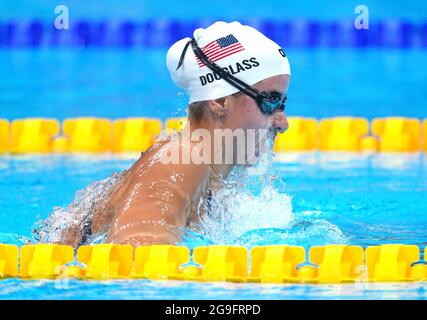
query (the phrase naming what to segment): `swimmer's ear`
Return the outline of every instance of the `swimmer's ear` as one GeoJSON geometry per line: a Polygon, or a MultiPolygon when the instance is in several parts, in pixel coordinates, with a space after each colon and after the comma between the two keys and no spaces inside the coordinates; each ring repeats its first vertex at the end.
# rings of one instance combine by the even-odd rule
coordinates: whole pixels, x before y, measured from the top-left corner
{"type": "Polygon", "coordinates": [[[226,106],[225,102],[225,98],[217,98],[219,99],[209,100],[208,103],[208,108],[215,118],[221,118],[225,116],[227,107],[226,106]]]}

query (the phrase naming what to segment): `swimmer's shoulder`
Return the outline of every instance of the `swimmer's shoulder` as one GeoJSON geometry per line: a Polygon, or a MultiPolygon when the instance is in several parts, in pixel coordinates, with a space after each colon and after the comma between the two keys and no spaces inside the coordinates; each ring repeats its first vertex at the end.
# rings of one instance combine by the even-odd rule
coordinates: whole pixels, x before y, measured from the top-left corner
{"type": "Polygon", "coordinates": [[[196,187],[201,183],[209,178],[210,172],[210,164],[197,164],[190,161],[190,163],[181,163],[182,158],[181,156],[183,152],[188,152],[187,149],[183,149],[182,141],[179,139],[179,135],[172,135],[158,142],[141,154],[141,156],[131,169],[132,171],[131,176],[139,181],[143,180],[164,179],[176,174],[184,176],[185,184],[196,187]],[[178,152],[179,156],[170,156],[170,152],[178,152]]]}

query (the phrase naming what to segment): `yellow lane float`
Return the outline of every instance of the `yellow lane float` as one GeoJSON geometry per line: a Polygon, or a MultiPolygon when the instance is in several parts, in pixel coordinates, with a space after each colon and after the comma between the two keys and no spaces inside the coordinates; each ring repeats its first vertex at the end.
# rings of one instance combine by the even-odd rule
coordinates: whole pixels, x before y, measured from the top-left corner
{"type": "Polygon", "coordinates": [[[10,132],[8,131],[10,130],[9,123],[8,121],[4,119],[0,119],[0,154],[5,152],[8,151],[9,147],[10,132]]]}
{"type": "Polygon", "coordinates": [[[137,118],[129,118],[125,119],[119,119],[114,121],[113,128],[113,144],[112,151],[117,153],[122,152],[138,152],[145,151],[154,144],[156,139],[161,133],[162,124],[159,119],[137,118]]]}
{"type": "Polygon", "coordinates": [[[4,244],[0,244],[0,278],[11,277],[16,277],[18,274],[18,254],[19,250],[16,246],[4,244]]]}
{"type": "MultiPolygon", "coordinates": [[[[79,153],[83,152],[102,153],[143,152],[153,145],[162,133],[162,123],[160,119],[139,117],[118,119],[114,121],[102,118],[72,118],[63,120],[61,133],[59,121],[55,119],[31,118],[14,120],[11,124],[6,120],[0,118],[0,153],[10,152],[14,154],[21,153],[79,153]]],[[[422,150],[427,152],[427,118],[422,123],[419,119],[399,117],[379,118],[373,119],[371,123],[365,118],[349,117],[339,117],[322,119],[319,124],[315,118],[295,117],[288,117],[289,129],[284,133],[278,133],[274,145],[274,152],[340,151],[351,152],[416,152],[422,150]]],[[[165,123],[166,133],[180,132],[186,125],[188,120],[184,117],[167,119],[165,123]]]]}
{"type": "Polygon", "coordinates": [[[373,134],[379,137],[379,151],[384,152],[415,152],[420,150],[421,140],[421,124],[419,119],[398,117],[392,117],[388,118],[377,118],[372,121],[371,128],[373,134]]]}
{"type": "Polygon", "coordinates": [[[63,135],[68,141],[66,149],[71,152],[92,152],[94,153],[107,152],[111,150],[112,140],[112,124],[109,119],[97,118],[71,118],[69,119],[65,119],[63,123],[63,135]]]}
{"type": "Polygon", "coordinates": [[[167,245],[153,245],[151,246],[140,246],[135,249],[135,260],[133,277],[138,278],[161,279],[178,279],[182,278],[180,270],[180,266],[190,261],[190,251],[187,247],[167,245]]]}
{"type": "Polygon", "coordinates": [[[42,278],[55,278],[61,275],[65,264],[73,262],[74,258],[74,251],[71,246],[50,244],[39,244],[37,245],[25,245],[20,248],[20,274],[21,278],[41,279],[42,278]]]}
{"type": "Polygon", "coordinates": [[[307,258],[304,247],[297,246],[276,245],[252,247],[249,257],[247,247],[221,245],[201,246],[191,250],[185,246],[159,245],[133,247],[129,245],[101,244],[80,246],[75,257],[72,246],[53,244],[41,244],[25,245],[20,248],[20,255],[18,260],[18,247],[0,243],[0,278],[15,277],[26,279],[40,279],[73,278],[97,280],[116,279],[149,279],[205,281],[209,282],[216,281],[263,283],[305,283],[314,284],[337,283],[372,282],[427,281],[427,261],[420,261],[420,248],[414,245],[388,244],[363,248],[359,246],[338,245],[316,246],[311,247],[307,258]]]}
{"type": "Polygon", "coordinates": [[[245,281],[248,275],[248,253],[246,247],[219,245],[210,246],[196,247],[194,250],[193,257],[194,261],[202,266],[201,279],[205,281],[220,281],[243,282],[245,281]]]}
{"type": "Polygon", "coordinates": [[[103,279],[108,279],[129,278],[131,274],[133,266],[133,247],[129,245],[100,244],[91,246],[87,245],[81,246],[78,249],[77,258],[78,262],[85,264],[84,275],[85,278],[102,280],[103,279]]]}
{"type": "Polygon", "coordinates": [[[310,248],[309,258],[311,263],[316,264],[318,268],[314,278],[309,282],[328,283],[355,282],[364,272],[364,256],[362,247],[358,246],[334,245],[329,245],[327,246],[315,246],[310,248]]]}
{"type": "Polygon", "coordinates": [[[368,120],[363,118],[343,117],[339,117],[335,118],[327,118],[320,121],[320,151],[362,151],[362,141],[363,137],[367,136],[369,132],[369,124],[368,120]]]}
{"type": "Polygon", "coordinates": [[[424,118],[423,125],[423,130],[422,128],[423,134],[423,151],[426,152],[427,152],[427,117],[425,120],[424,118]]]}
{"type": "Polygon", "coordinates": [[[32,118],[22,119],[12,121],[11,128],[11,142],[10,149],[11,153],[49,153],[53,151],[53,142],[54,138],[59,132],[59,122],[54,119],[32,118]]]}
{"type": "Polygon", "coordinates": [[[411,274],[412,264],[420,259],[420,251],[418,247],[414,245],[395,245],[391,244],[389,245],[385,245],[373,247],[368,247],[366,250],[366,264],[369,281],[379,281],[383,282],[388,281],[406,281],[411,280],[411,274]]]}
{"type": "Polygon", "coordinates": [[[283,133],[279,133],[275,139],[274,150],[275,152],[298,151],[315,151],[318,147],[318,125],[317,120],[313,118],[293,117],[288,117],[289,129],[283,133]]]}
{"type": "Polygon", "coordinates": [[[297,275],[297,266],[305,261],[305,248],[296,246],[276,245],[278,246],[261,246],[252,248],[251,253],[251,271],[248,281],[253,282],[271,282],[275,283],[288,282],[299,282],[299,279],[297,275]]]}

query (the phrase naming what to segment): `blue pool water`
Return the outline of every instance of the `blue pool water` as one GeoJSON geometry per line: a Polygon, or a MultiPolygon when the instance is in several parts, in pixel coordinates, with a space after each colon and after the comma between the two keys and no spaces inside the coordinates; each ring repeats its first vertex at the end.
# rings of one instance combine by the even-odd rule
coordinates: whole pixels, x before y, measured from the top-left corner
{"type": "MultiPolygon", "coordinates": [[[[178,115],[185,115],[185,108],[188,100],[171,81],[165,63],[166,49],[156,49],[108,50],[71,48],[71,49],[0,50],[0,61],[8,63],[0,63],[0,118],[10,119],[35,116],[55,117],[60,119],[77,116],[93,116],[113,118],[136,116],[147,116],[165,118],[178,115]]],[[[344,115],[363,116],[369,118],[394,115],[423,118],[427,116],[427,92],[422,84],[427,82],[427,72],[421,67],[427,59],[427,50],[403,50],[369,49],[359,50],[318,48],[309,50],[290,48],[287,52],[291,65],[292,78],[288,96],[287,113],[291,116],[299,115],[319,118],[324,117],[344,115]]]]}
{"type": "MultiPolygon", "coordinates": [[[[291,19],[303,17],[318,20],[351,19],[355,17],[354,8],[361,3],[368,7],[371,20],[384,19],[393,19],[397,18],[414,21],[424,21],[427,13],[427,7],[417,0],[396,0],[385,2],[381,0],[366,0],[362,2],[356,2],[352,0],[347,0],[320,2],[313,0],[303,0],[291,3],[283,1],[271,0],[262,1],[252,0],[235,0],[231,3],[227,0],[217,0],[214,6],[209,3],[201,1],[168,0],[166,9],[163,2],[152,0],[129,0],[121,2],[114,0],[93,0],[89,2],[84,0],[67,0],[64,4],[68,5],[71,18],[104,19],[102,18],[116,19],[125,17],[130,19],[165,18],[187,19],[194,18],[239,19],[264,17],[276,20],[291,19]]],[[[48,20],[55,18],[54,8],[61,3],[56,0],[35,1],[31,0],[16,0],[12,2],[6,1],[0,2],[0,19],[23,19],[36,18],[48,20]]]]}
{"type": "MultiPolygon", "coordinates": [[[[427,204],[425,197],[427,190],[427,155],[354,155],[313,153],[280,157],[267,177],[276,176],[274,180],[266,181],[256,176],[248,178],[247,188],[238,192],[224,221],[210,221],[210,229],[199,235],[189,234],[183,242],[188,246],[221,243],[248,246],[274,244],[300,245],[306,247],[339,243],[365,246],[389,243],[418,244],[423,251],[427,243],[427,204]]],[[[140,116],[165,118],[184,115],[187,99],[171,82],[165,64],[166,47],[150,48],[135,47],[126,50],[73,47],[47,48],[42,46],[36,49],[0,48],[0,118],[12,119],[38,116],[62,119],[69,117],[88,116],[114,118],[140,116]]],[[[400,116],[423,118],[427,117],[427,73],[424,67],[427,56],[427,50],[418,49],[344,48],[289,48],[283,43],[291,64],[292,76],[287,107],[288,115],[320,118],[346,115],[367,117],[400,116]]],[[[427,299],[426,283],[318,285],[267,285],[136,280],[103,282],[67,280],[22,281],[18,279],[0,280],[0,299],[217,299],[330,299],[351,298],[374,299],[427,299]]],[[[1,155],[0,163],[0,242],[21,245],[31,241],[33,227],[57,206],[68,206],[76,192],[96,180],[103,179],[130,166],[134,159],[108,156],[13,156],[1,155]]],[[[276,21],[305,19],[324,22],[354,19],[354,1],[347,0],[328,3],[306,0],[291,4],[275,1],[233,1],[233,7],[228,0],[216,1],[217,9],[208,8],[202,1],[186,6],[179,0],[168,1],[168,11],[161,1],[97,1],[69,0],[71,23],[77,19],[101,20],[188,19],[253,19],[263,18],[276,21]]],[[[418,0],[390,1],[369,0],[364,2],[369,8],[372,23],[396,19],[424,26],[427,10],[418,0]]],[[[0,22],[38,20],[51,24],[55,16],[52,9],[59,3],[53,0],[38,1],[19,0],[0,2],[0,22]]]]}
{"type": "MultiPolygon", "coordinates": [[[[274,244],[300,245],[306,247],[338,243],[366,246],[388,243],[417,244],[423,250],[427,243],[427,224],[425,195],[427,191],[427,158],[423,155],[357,155],[312,153],[278,156],[272,169],[277,177],[266,195],[258,191],[265,181],[256,176],[248,176],[246,190],[239,190],[237,200],[222,223],[210,224],[213,230],[202,235],[187,237],[184,243],[190,247],[203,244],[222,243],[248,246],[274,244]]],[[[199,298],[202,291],[204,298],[223,299],[253,298],[259,299],[374,298],[427,299],[426,283],[327,285],[265,285],[218,283],[211,284],[156,281],[120,281],[92,282],[63,280],[53,281],[24,281],[13,279],[0,281],[0,298],[99,299],[109,298],[128,299],[147,299],[168,298],[172,299],[199,298]]],[[[54,206],[67,206],[76,192],[95,180],[106,178],[113,172],[121,171],[132,163],[132,159],[106,156],[54,157],[4,157],[0,157],[0,200],[0,242],[21,245],[32,239],[31,230],[37,220],[47,217],[54,206]]]]}

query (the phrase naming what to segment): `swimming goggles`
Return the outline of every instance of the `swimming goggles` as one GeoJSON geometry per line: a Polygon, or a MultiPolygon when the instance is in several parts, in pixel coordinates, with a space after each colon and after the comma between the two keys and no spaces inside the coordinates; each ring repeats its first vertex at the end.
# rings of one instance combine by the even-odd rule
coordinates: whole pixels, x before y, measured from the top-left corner
{"type": "Polygon", "coordinates": [[[209,68],[220,76],[227,82],[242,92],[256,101],[261,112],[266,115],[272,115],[276,110],[283,111],[285,110],[285,104],[287,97],[282,95],[276,91],[260,91],[250,86],[241,80],[235,77],[220,67],[208,58],[201,49],[193,37],[186,45],[183,50],[177,67],[177,71],[182,64],[188,47],[191,44],[193,50],[196,56],[209,68]]]}

